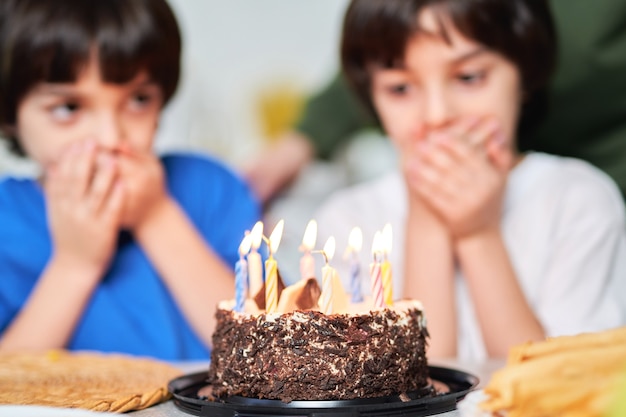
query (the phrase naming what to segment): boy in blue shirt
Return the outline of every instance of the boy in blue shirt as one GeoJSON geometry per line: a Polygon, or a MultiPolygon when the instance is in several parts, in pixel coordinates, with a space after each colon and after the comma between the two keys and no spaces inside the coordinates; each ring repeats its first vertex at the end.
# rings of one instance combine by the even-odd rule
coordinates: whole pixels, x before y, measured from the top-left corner
{"type": "Polygon", "coordinates": [[[185,154],[157,157],[151,149],[161,110],[174,93],[178,81],[181,40],[176,20],[165,0],[111,0],[106,2],[9,0],[0,9],[0,126],[13,149],[32,158],[42,168],[39,180],[7,178],[0,182],[0,350],[67,348],[122,352],[168,359],[207,359],[216,301],[233,296],[233,268],[241,238],[259,217],[259,207],[246,186],[222,164],[209,158],[185,154]]]}

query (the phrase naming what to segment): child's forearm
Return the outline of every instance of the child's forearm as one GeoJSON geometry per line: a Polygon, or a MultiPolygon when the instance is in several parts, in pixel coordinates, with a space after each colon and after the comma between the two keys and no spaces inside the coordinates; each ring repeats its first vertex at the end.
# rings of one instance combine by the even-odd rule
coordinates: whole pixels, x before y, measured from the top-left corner
{"type": "Polygon", "coordinates": [[[410,205],[405,244],[405,296],[421,300],[423,304],[428,322],[430,337],[428,353],[429,357],[455,357],[457,352],[457,325],[454,283],[454,267],[450,237],[446,229],[426,207],[419,203],[410,205]]]}
{"type": "Polygon", "coordinates": [[[234,274],[219,258],[207,244],[183,211],[174,200],[168,199],[155,210],[134,231],[137,240],[159,273],[192,327],[203,341],[209,346],[214,327],[216,306],[219,301],[233,296],[234,286],[234,274]]]}
{"type": "Polygon", "coordinates": [[[54,256],[50,261],[26,303],[0,339],[0,351],[33,350],[41,350],[65,347],[70,339],[100,278],[101,271],[91,268],[78,266],[54,256]]]}
{"type": "Polygon", "coordinates": [[[488,354],[493,357],[505,357],[511,346],[528,341],[541,340],[545,335],[542,327],[529,305],[518,282],[499,229],[493,228],[465,237],[454,242],[459,261],[469,288],[488,354]]]}

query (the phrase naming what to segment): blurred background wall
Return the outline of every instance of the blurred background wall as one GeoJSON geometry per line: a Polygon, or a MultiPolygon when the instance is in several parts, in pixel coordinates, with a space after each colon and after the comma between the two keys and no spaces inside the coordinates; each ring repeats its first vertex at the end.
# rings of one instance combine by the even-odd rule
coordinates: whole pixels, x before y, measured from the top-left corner
{"type": "Polygon", "coordinates": [[[184,59],[185,71],[178,97],[166,114],[159,144],[159,148],[193,147],[207,150],[233,163],[238,163],[260,147],[264,140],[271,140],[279,126],[294,117],[305,95],[322,86],[337,69],[339,32],[347,0],[228,0],[169,0],[178,16],[184,39],[184,59]]]}

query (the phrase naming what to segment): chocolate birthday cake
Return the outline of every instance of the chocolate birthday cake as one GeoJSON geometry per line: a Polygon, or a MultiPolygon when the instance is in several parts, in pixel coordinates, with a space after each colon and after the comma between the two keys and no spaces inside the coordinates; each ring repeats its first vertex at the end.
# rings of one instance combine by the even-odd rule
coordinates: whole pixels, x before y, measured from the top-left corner
{"type": "Polygon", "coordinates": [[[233,302],[221,302],[217,311],[217,327],[213,337],[213,347],[208,375],[209,385],[198,395],[214,400],[230,396],[238,396],[266,399],[276,399],[286,402],[297,400],[343,400],[398,395],[402,398],[413,398],[433,394],[429,387],[427,362],[425,353],[427,332],[421,302],[409,300],[399,301],[392,306],[376,309],[367,301],[360,304],[341,303],[336,314],[322,314],[316,303],[319,290],[314,279],[301,282],[292,292],[288,286],[282,291],[281,302],[284,309],[274,313],[265,313],[257,301],[250,300],[244,312],[232,311],[233,302]]]}

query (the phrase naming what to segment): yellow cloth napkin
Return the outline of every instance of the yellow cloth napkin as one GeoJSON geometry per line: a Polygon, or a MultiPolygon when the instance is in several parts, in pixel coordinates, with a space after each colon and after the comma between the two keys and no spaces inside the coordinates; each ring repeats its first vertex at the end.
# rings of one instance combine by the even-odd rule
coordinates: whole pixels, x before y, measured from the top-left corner
{"type": "Polygon", "coordinates": [[[507,365],[494,373],[488,384],[484,389],[487,399],[481,403],[481,408],[488,411],[497,412],[506,411],[509,417],[522,416],[526,417],[577,416],[592,417],[605,415],[614,401],[621,382],[621,375],[626,363],[626,327],[602,332],[552,338],[542,342],[524,344],[511,349],[507,365]]]}

